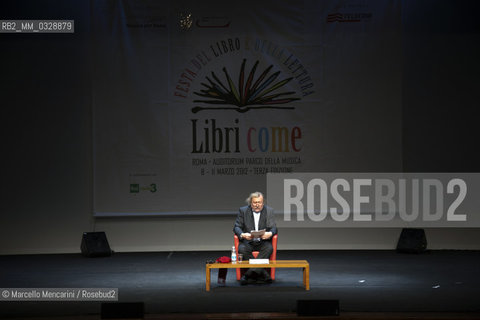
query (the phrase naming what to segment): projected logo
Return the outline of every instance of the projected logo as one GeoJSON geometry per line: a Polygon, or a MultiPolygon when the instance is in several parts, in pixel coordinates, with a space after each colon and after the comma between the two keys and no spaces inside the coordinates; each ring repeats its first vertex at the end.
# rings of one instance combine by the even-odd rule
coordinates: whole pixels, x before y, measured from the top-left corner
{"type": "Polygon", "coordinates": [[[335,12],[337,13],[332,13],[327,15],[327,20],[326,18],[327,23],[333,23],[337,22],[342,23],[347,22],[352,23],[350,22],[355,22],[370,21],[372,18],[372,13],[343,13],[335,12]]]}
{"type": "Polygon", "coordinates": [[[257,60],[254,65],[247,74],[246,70],[246,59],[243,59],[236,84],[225,67],[222,68],[224,75],[221,80],[212,70],[211,77],[205,76],[206,81],[201,83],[203,89],[198,92],[194,92],[194,94],[205,99],[194,100],[195,103],[201,103],[205,106],[194,106],[191,111],[194,113],[204,110],[233,110],[240,113],[244,113],[253,109],[295,109],[291,106],[279,106],[301,99],[296,96],[296,91],[289,91],[285,87],[294,77],[282,78],[281,71],[272,72],[273,65],[269,66],[256,76],[259,61],[257,60]]]}
{"type": "Polygon", "coordinates": [[[142,186],[139,184],[134,183],[130,184],[130,193],[139,193],[142,191],[148,191],[152,193],[155,193],[157,190],[157,185],[153,183],[149,185],[142,186]]]}

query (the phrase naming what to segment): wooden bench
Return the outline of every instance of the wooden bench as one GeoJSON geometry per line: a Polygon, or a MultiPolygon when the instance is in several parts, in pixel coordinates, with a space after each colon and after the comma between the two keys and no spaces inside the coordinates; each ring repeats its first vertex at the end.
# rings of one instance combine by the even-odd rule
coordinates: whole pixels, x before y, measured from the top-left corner
{"type": "Polygon", "coordinates": [[[303,284],[306,290],[310,290],[309,283],[309,265],[308,261],[304,260],[272,260],[267,264],[251,264],[247,261],[238,262],[234,263],[206,263],[206,291],[210,291],[211,274],[211,270],[214,269],[229,268],[227,269],[240,268],[303,268],[303,284]]]}

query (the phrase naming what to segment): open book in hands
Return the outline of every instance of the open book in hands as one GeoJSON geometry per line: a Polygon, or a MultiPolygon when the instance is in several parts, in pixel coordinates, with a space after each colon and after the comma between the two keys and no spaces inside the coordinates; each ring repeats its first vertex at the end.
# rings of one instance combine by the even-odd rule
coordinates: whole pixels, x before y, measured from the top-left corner
{"type": "Polygon", "coordinates": [[[250,233],[252,237],[252,238],[257,239],[255,238],[260,238],[264,235],[266,230],[264,229],[257,231],[254,230],[250,231],[250,233]]]}

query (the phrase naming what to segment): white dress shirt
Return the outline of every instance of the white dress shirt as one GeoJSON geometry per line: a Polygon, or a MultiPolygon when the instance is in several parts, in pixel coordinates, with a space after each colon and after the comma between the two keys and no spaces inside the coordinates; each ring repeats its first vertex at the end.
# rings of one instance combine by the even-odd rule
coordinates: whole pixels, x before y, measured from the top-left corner
{"type": "Polygon", "coordinates": [[[259,221],[261,212],[257,212],[253,211],[254,220],[255,224],[255,231],[258,231],[259,221]]]}

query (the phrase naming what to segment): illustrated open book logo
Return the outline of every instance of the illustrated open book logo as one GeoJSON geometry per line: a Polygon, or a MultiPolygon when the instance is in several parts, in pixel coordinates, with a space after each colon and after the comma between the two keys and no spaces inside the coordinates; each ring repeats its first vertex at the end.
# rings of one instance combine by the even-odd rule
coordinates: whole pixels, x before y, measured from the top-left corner
{"type": "Polygon", "coordinates": [[[250,71],[246,81],[245,67],[246,59],[243,59],[240,71],[237,87],[224,66],[222,70],[225,74],[226,79],[226,83],[222,82],[213,71],[211,72],[212,80],[207,76],[205,77],[209,84],[204,82],[200,83],[206,88],[194,94],[211,100],[194,100],[195,103],[202,103],[214,105],[232,105],[236,107],[209,107],[195,106],[191,111],[196,113],[202,110],[234,110],[238,112],[243,113],[253,109],[294,109],[294,107],[286,106],[288,107],[273,106],[275,105],[284,104],[301,99],[293,96],[297,92],[293,91],[287,91],[279,92],[279,90],[294,78],[292,77],[275,82],[281,72],[281,70],[269,75],[273,65],[266,68],[258,78],[254,82],[255,73],[259,63],[258,59],[250,71]]]}

